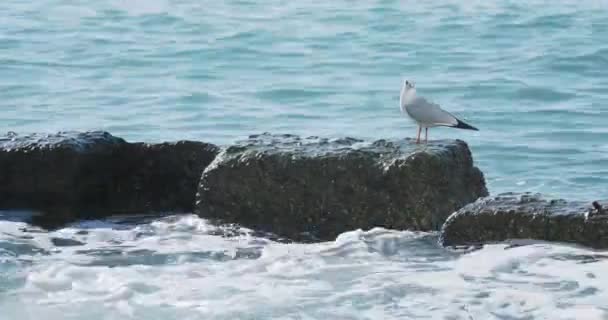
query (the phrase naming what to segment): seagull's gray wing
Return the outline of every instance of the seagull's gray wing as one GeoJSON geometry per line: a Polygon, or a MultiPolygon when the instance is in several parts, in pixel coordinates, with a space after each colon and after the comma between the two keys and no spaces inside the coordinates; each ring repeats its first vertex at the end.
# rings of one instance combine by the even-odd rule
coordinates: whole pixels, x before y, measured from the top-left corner
{"type": "Polygon", "coordinates": [[[439,126],[458,126],[459,120],[455,116],[444,110],[437,104],[428,101],[421,97],[416,97],[412,103],[406,107],[407,113],[415,120],[419,123],[423,124],[439,126]]]}

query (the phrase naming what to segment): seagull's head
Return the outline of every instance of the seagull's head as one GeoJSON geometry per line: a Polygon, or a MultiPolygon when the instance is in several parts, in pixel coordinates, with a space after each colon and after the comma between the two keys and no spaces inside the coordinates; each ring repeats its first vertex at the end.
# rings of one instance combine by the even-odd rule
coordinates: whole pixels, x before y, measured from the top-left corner
{"type": "Polygon", "coordinates": [[[415,92],[415,86],[413,82],[409,80],[404,80],[401,90],[401,96],[403,96],[407,93],[412,94],[415,92]]]}
{"type": "Polygon", "coordinates": [[[412,81],[408,80],[404,80],[400,95],[400,105],[403,112],[405,110],[405,106],[406,104],[411,102],[415,97],[415,89],[414,84],[412,81]]]}
{"type": "Polygon", "coordinates": [[[413,82],[408,80],[405,80],[404,83],[404,87],[406,90],[411,89],[415,87],[413,82]]]}
{"type": "Polygon", "coordinates": [[[409,92],[415,92],[415,86],[413,82],[409,80],[404,80],[403,83],[401,90],[401,94],[402,96],[409,92]]]}

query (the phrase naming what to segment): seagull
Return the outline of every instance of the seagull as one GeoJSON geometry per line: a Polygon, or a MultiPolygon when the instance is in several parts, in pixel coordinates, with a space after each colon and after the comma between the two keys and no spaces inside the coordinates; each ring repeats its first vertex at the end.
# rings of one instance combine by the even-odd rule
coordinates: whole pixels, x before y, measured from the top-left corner
{"type": "Polygon", "coordinates": [[[478,129],[460,120],[453,115],[443,109],[437,104],[428,101],[422,97],[417,96],[415,87],[413,82],[405,80],[400,93],[400,108],[402,113],[405,113],[418,124],[418,133],[416,143],[419,144],[421,131],[424,126],[425,130],[425,142],[428,142],[428,128],[433,127],[442,126],[479,131],[478,129]]]}

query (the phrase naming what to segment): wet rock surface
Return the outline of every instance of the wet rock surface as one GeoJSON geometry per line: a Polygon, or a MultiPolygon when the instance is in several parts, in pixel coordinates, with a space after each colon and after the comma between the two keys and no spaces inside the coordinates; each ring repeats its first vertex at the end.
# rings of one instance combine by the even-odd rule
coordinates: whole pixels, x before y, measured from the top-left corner
{"type": "Polygon", "coordinates": [[[94,218],[123,213],[140,213],[170,211],[192,211],[197,184],[203,170],[215,157],[220,149],[212,144],[189,141],[156,144],[130,143],[106,132],[95,131],[91,132],[62,132],[55,134],[45,134],[19,135],[12,133],[0,137],[0,209],[32,209],[39,212],[34,217],[34,223],[51,228],[79,218],[94,218]]]}
{"type": "Polygon", "coordinates": [[[264,230],[295,240],[307,241],[332,240],[342,232],[359,228],[366,229],[379,226],[395,229],[438,230],[450,213],[479,198],[488,195],[483,175],[474,165],[469,148],[463,141],[429,141],[429,145],[416,145],[410,140],[391,141],[381,140],[370,143],[350,138],[331,140],[314,137],[302,138],[292,135],[261,134],[253,136],[225,149],[204,172],[198,189],[196,210],[200,216],[230,223],[236,223],[258,230],[264,230]]]}
{"type": "Polygon", "coordinates": [[[85,243],[74,239],[64,238],[52,237],[51,236],[50,241],[54,246],[60,247],[81,246],[85,245],[85,243]]]}
{"type": "Polygon", "coordinates": [[[464,207],[449,217],[442,228],[440,242],[445,246],[478,245],[516,239],[527,239],[571,243],[599,249],[608,249],[608,201],[585,202],[577,201],[568,201],[561,199],[548,199],[539,194],[525,193],[507,193],[495,196],[483,198],[464,207]]]}

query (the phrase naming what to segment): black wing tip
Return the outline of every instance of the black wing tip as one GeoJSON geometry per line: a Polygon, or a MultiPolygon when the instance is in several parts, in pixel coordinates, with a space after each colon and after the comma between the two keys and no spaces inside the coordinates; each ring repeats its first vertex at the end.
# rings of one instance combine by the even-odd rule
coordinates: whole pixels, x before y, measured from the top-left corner
{"type": "Polygon", "coordinates": [[[471,130],[478,131],[480,130],[462,121],[457,119],[458,122],[456,126],[453,127],[457,128],[471,130]]]}

